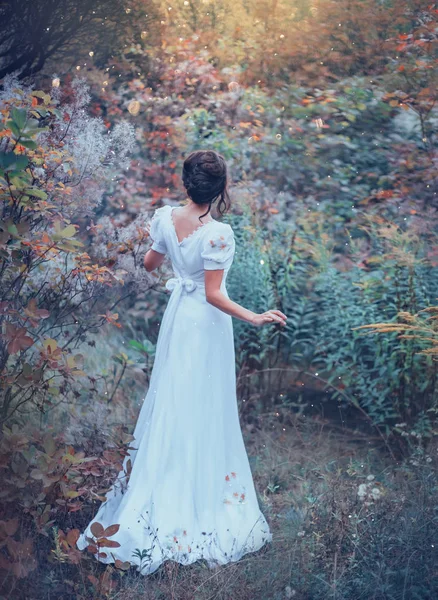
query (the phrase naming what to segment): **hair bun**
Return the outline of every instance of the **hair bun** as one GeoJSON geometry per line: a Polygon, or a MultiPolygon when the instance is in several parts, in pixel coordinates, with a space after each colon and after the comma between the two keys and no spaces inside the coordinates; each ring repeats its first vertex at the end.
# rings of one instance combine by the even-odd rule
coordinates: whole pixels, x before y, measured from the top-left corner
{"type": "Polygon", "coordinates": [[[182,172],[182,180],[189,196],[195,203],[210,205],[218,199],[220,199],[218,208],[222,215],[222,207],[228,208],[228,204],[229,198],[226,190],[227,182],[227,168],[225,160],[223,156],[214,151],[194,151],[185,159],[182,172]]]}
{"type": "Polygon", "coordinates": [[[220,163],[216,162],[215,163],[211,162],[213,163],[205,163],[203,166],[204,171],[216,177],[222,177],[226,174],[223,167],[220,163]]]}

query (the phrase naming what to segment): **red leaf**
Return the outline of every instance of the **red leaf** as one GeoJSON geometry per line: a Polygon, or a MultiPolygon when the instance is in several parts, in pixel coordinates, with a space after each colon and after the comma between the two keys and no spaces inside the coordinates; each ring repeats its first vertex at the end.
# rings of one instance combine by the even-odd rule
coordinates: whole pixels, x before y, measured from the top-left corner
{"type": "Polygon", "coordinates": [[[17,531],[19,523],[18,518],[16,518],[6,521],[2,521],[1,523],[5,531],[8,536],[13,536],[16,531],[17,531]]]}
{"type": "Polygon", "coordinates": [[[101,537],[104,533],[104,528],[100,523],[96,522],[95,522],[91,525],[90,529],[92,534],[97,538],[101,537]]]}
{"type": "Polygon", "coordinates": [[[102,535],[106,537],[110,537],[117,533],[120,527],[120,525],[119,524],[115,524],[106,528],[102,535]]]}
{"type": "Polygon", "coordinates": [[[38,309],[35,298],[32,298],[28,303],[27,307],[24,309],[24,313],[32,320],[36,320],[48,318],[51,314],[45,309],[38,309]]]}
{"type": "Polygon", "coordinates": [[[8,321],[6,324],[6,332],[4,336],[9,342],[7,347],[9,354],[14,354],[31,346],[34,342],[32,338],[26,335],[28,329],[21,327],[22,328],[17,328],[8,321]]]}
{"type": "Polygon", "coordinates": [[[115,541],[109,540],[105,538],[101,538],[103,539],[99,539],[99,545],[100,547],[104,547],[113,548],[120,547],[120,543],[119,543],[115,541]]]}

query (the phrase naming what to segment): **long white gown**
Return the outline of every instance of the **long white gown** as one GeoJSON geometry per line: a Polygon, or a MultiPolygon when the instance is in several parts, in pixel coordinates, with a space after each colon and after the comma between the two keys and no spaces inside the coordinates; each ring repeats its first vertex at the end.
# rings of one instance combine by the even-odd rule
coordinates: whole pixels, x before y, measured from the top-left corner
{"type": "Polygon", "coordinates": [[[93,555],[102,562],[129,561],[142,575],[153,573],[166,559],[188,564],[204,558],[210,568],[240,559],[244,554],[255,551],[272,540],[272,534],[259,506],[240,426],[236,394],[235,360],[232,318],[207,302],[205,295],[204,270],[225,269],[221,289],[227,296],[226,277],[234,258],[235,242],[232,226],[215,220],[205,223],[179,243],[171,214],[173,207],[164,206],[155,211],[151,224],[152,249],[170,256],[175,277],[165,284],[171,294],[161,323],[150,384],[135,427],[131,452],[124,460],[123,468],[95,516],[77,541],[78,549],[84,550],[94,538],[89,527],[97,521],[105,528],[114,524],[120,525],[116,534],[108,537],[121,545],[101,548],[102,556],[93,555]],[[129,459],[133,468],[127,478],[129,459]]]}

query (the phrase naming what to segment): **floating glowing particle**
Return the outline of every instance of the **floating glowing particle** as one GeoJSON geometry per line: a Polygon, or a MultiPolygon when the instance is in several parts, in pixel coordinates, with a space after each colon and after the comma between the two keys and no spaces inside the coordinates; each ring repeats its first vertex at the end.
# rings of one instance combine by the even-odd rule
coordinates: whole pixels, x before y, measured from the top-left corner
{"type": "Polygon", "coordinates": [[[90,57],[93,57],[94,56],[94,52],[92,51],[90,51],[89,54],[90,57]]]}
{"type": "Polygon", "coordinates": [[[282,137],[282,135],[280,134],[276,134],[276,137],[279,141],[282,137]]]}
{"type": "Polygon", "coordinates": [[[285,37],[284,34],[281,34],[280,37],[280,39],[283,39],[285,37]]]}
{"type": "Polygon", "coordinates": [[[132,11],[130,10],[132,9],[128,8],[125,10],[126,14],[128,14],[132,11]]]}
{"type": "Polygon", "coordinates": [[[140,102],[136,100],[131,100],[128,105],[128,111],[134,116],[138,114],[140,110],[140,102]]]}
{"type": "Polygon", "coordinates": [[[80,70],[81,67],[78,65],[77,67],[76,65],[76,70],[80,70]]]}
{"type": "Polygon", "coordinates": [[[52,79],[52,87],[59,87],[60,85],[60,79],[57,77],[56,77],[52,79]]]}
{"type": "Polygon", "coordinates": [[[238,91],[240,88],[240,86],[238,82],[233,81],[228,84],[228,89],[231,91],[238,91]]]}

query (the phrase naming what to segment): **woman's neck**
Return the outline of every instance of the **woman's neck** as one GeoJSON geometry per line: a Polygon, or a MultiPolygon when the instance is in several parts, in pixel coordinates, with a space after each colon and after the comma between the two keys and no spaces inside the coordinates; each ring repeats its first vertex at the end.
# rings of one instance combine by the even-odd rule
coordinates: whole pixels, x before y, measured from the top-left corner
{"type": "MultiPolygon", "coordinates": [[[[199,216],[205,213],[208,207],[207,203],[201,205],[194,202],[189,198],[187,198],[187,202],[184,206],[188,212],[197,216],[199,216]]],[[[211,213],[210,211],[210,215],[211,217],[211,213]]],[[[208,217],[208,215],[205,216],[208,217]]]]}

